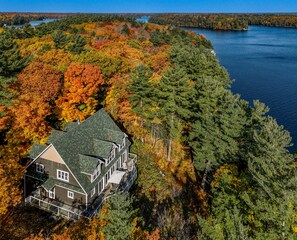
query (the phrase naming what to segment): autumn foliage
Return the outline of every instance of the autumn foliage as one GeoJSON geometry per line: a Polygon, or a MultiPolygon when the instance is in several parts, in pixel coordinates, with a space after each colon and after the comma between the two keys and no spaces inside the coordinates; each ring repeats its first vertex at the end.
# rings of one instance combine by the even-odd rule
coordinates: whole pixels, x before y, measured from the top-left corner
{"type": "Polygon", "coordinates": [[[63,95],[56,101],[58,108],[58,112],[59,118],[64,120],[68,122],[79,119],[82,120],[94,113],[97,105],[98,105],[98,100],[96,99],[99,88],[104,83],[102,73],[101,75],[99,67],[90,64],[72,63],[68,68],[64,75],[63,95]]]}
{"type": "Polygon", "coordinates": [[[61,82],[62,76],[60,72],[51,66],[47,64],[39,62],[33,62],[25,68],[18,76],[18,83],[20,84],[20,88],[22,95],[29,95],[30,97],[34,97],[39,99],[45,101],[55,100],[61,90],[61,82]]]}

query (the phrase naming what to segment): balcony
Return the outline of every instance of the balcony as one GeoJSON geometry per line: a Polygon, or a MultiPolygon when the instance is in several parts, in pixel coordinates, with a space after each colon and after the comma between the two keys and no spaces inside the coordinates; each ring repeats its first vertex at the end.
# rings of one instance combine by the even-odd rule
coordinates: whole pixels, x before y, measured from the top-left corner
{"type": "Polygon", "coordinates": [[[30,204],[34,206],[44,210],[52,213],[58,216],[59,216],[63,217],[67,219],[76,220],[80,219],[83,213],[83,211],[79,210],[79,209],[72,206],[67,205],[61,202],[52,199],[46,198],[42,198],[36,191],[31,195],[25,199],[25,204],[30,204]]]}
{"type": "Polygon", "coordinates": [[[94,201],[91,205],[84,213],[85,217],[91,218],[94,216],[99,214],[101,210],[102,206],[106,200],[113,196],[114,194],[119,193],[124,193],[129,191],[135,181],[137,177],[137,170],[135,166],[134,166],[131,171],[126,171],[126,172],[119,184],[109,183],[103,191],[94,201]]]}
{"type": "Polygon", "coordinates": [[[118,171],[115,171],[115,173],[121,173],[119,182],[108,182],[103,191],[88,207],[89,208],[85,209],[85,205],[78,207],[68,205],[53,199],[48,198],[40,196],[36,190],[29,196],[25,200],[25,204],[30,204],[44,210],[67,219],[76,220],[80,219],[83,216],[90,218],[98,214],[100,211],[105,201],[117,193],[124,193],[129,191],[135,181],[137,177],[137,169],[135,165],[138,157],[134,154],[129,153],[128,158],[123,164],[123,168],[118,171]]]}

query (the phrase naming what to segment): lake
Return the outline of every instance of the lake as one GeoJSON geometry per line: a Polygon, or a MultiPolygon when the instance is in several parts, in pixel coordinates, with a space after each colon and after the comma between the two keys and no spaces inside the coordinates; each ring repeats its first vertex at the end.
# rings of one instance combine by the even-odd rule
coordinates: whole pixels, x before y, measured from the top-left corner
{"type": "Polygon", "coordinates": [[[277,119],[278,123],[283,125],[291,134],[294,145],[290,150],[297,151],[297,29],[276,28],[249,26],[249,30],[240,32],[224,32],[193,28],[185,28],[199,34],[203,34],[212,42],[217,56],[220,62],[228,71],[231,77],[235,81],[232,86],[232,91],[241,95],[242,98],[252,103],[253,99],[257,99],[269,106],[270,110],[269,114],[277,119]]]}
{"type": "MultiPolygon", "coordinates": [[[[60,19],[53,18],[49,18],[47,19],[42,20],[38,20],[30,21],[29,23],[32,27],[36,27],[38,25],[42,23],[47,23],[52,22],[60,19]]],[[[21,25],[15,25],[9,27],[14,27],[19,28],[23,26],[23,24],[21,25]]]]}

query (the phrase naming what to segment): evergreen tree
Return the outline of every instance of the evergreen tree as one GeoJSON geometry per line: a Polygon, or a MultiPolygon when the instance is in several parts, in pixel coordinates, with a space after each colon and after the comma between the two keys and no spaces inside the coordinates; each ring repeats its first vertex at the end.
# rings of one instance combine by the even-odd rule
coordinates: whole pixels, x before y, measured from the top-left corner
{"type": "Polygon", "coordinates": [[[12,101],[13,94],[9,92],[8,88],[11,83],[15,81],[15,78],[9,78],[1,77],[0,75],[0,119],[7,115],[6,108],[11,105],[12,101]]]}
{"type": "Polygon", "coordinates": [[[23,25],[21,29],[22,31],[22,37],[25,38],[29,38],[34,36],[35,35],[34,28],[28,23],[27,23],[23,25]]]}
{"type": "Polygon", "coordinates": [[[178,68],[169,68],[164,74],[159,84],[159,88],[157,94],[158,98],[159,114],[163,124],[167,132],[167,160],[170,161],[171,159],[172,143],[173,140],[180,139],[183,128],[186,120],[190,118],[191,114],[190,105],[190,97],[191,89],[189,80],[186,74],[183,69],[176,67],[178,68]]]}
{"type": "Polygon", "coordinates": [[[86,46],[86,39],[80,35],[78,34],[74,35],[72,42],[73,40],[73,42],[68,48],[68,50],[74,54],[78,54],[82,52],[84,49],[85,44],[86,46]]]}
{"type": "Polygon", "coordinates": [[[229,76],[227,72],[219,63],[215,56],[211,53],[210,49],[202,47],[197,48],[193,45],[189,44],[187,45],[178,43],[173,46],[169,52],[170,56],[170,61],[174,64],[184,69],[188,76],[191,80],[198,81],[203,78],[207,76],[211,77],[215,77],[223,83],[225,87],[229,86],[231,82],[229,76]]]}
{"type": "Polygon", "coordinates": [[[130,77],[132,81],[129,85],[128,88],[131,94],[129,100],[135,113],[136,113],[143,117],[148,117],[147,115],[151,106],[153,99],[153,85],[149,81],[152,75],[152,70],[148,68],[144,65],[139,65],[132,70],[130,74],[130,77]]]}
{"type": "Polygon", "coordinates": [[[52,35],[52,39],[54,42],[54,44],[55,48],[60,49],[64,48],[68,42],[68,39],[66,35],[65,36],[61,30],[57,30],[59,31],[55,31],[52,35]]]}
{"type": "Polygon", "coordinates": [[[137,210],[133,210],[132,205],[132,200],[129,194],[115,194],[110,200],[108,207],[108,212],[104,218],[107,221],[107,225],[103,228],[104,235],[106,240],[124,240],[131,239],[131,235],[133,228],[132,222],[137,210]]]}
{"type": "Polygon", "coordinates": [[[198,219],[200,230],[198,233],[198,239],[217,240],[223,240],[227,239],[234,240],[246,240],[250,239],[247,232],[248,228],[243,224],[242,217],[239,213],[238,209],[235,206],[233,210],[225,210],[221,216],[213,216],[206,220],[199,216],[198,215],[198,219]]]}
{"type": "Polygon", "coordinates": [[[294,216],[297,205],[295,194],[297,190],[297,180],[296,167],[294,163],[293,155],[288,152],[288,148],[291,143],[291,138],[288,132],[283,129],[283,126],[279,126],[274,118],[264,116],[268,109],[262,104],[257,101],[254,102],[255,108],[251,116],[250,138],[249,139],[248,151],[246,154],[247,167],[246,176],[249,182],[249,186],[253,186],[253,192],[243,194],[243,199],[247,205],[254,214],[254,220],[253,224],[254,229],[253,234],[254,239],[289,239],[293,238],[292,227],[294,220],[294,216]]]}
{"type": "Polygon", "coordinates": [[[23,58],[20,53],[18,46],[15,42],[9,35],[5,34],[0,34],[0,76],[6,77],[10,77],[16,75],[26,64],[26,59],[23,58]]]}
{"type": "Polygon", "coordinates": [[[237,140],[241,135],[244,124],[244,112],[241,107],[239,96],[234,96],[230,91],[225,89],[223,83],[212,77],[206,77],[195,83],[195,94],[192,103],[192,107],[194,114],[194,121],[190,135],[189,143],[193,153],[194,163],[196,169],[203,172],[203,176],[201,184],[201,188],[204,189],[208,177],[208,173],[223,163],[231,162],[236,158],[236,154],[238,150],[238,144],[237,140]]]}
{"type": "Polygon", "coordinates": [[[141,117],[140,123],[141,129],[143,129],[146,121],[152,118],[152,108],[154,101],[154,89],[153,84],[148,81],[152,75],[152,70],[148,68],[144,65],[140,65],[131,70],[130,77],[132,81],[129,85],[128,89],[131,95],[130,94],[129,100],[132,106],[133,111],[141,117]]]}

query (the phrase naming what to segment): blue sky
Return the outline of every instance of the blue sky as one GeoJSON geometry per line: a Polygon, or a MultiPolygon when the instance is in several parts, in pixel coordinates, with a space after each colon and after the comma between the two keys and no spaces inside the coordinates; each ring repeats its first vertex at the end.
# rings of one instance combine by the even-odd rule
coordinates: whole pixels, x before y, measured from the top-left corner
{"type": "Polygon", "coordinates": [[[100,0],[0,0],[0,12],[29,12],[94,12],[103,13],[136,12],[140,13],[161,12],[297,12],[297,0],[190,0],[186,1],[178,0],[100,0]]]}

